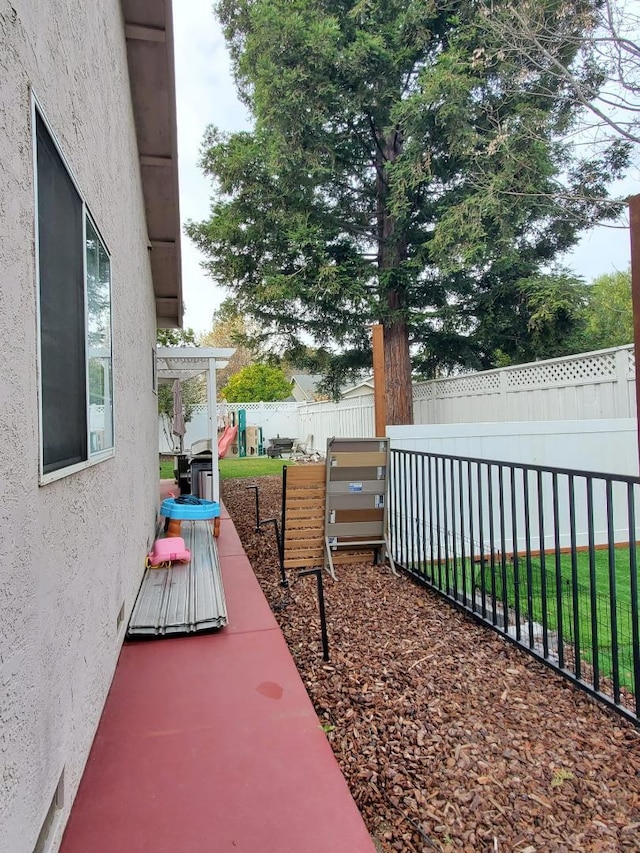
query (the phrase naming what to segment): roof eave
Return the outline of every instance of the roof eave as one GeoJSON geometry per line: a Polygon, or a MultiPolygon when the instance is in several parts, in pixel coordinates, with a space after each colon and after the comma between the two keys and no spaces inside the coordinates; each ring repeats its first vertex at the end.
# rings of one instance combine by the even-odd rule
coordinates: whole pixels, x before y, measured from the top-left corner
{"type": "Polygon", "coordinates": [[[179,200],[174,45],[171,0],[122,0],[131,91],[149,240],[150,258],[155,297],[157,326],[164,328],[182,327],[183,309],[181,270],[181,234],[179,200]]]}

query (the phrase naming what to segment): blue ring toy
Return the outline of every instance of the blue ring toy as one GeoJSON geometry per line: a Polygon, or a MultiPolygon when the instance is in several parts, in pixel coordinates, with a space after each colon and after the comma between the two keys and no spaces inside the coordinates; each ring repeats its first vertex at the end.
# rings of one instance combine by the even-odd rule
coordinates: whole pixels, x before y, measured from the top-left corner
{"type": "Polygon", "coordinates": [[[166,518],[184,520],[205,520],[220,517],[220,506],[218,502],[211,501],[199,498],[197,503],[178,503],[175,498],[167,498],[161,503],[160,514],[166,518]]]}

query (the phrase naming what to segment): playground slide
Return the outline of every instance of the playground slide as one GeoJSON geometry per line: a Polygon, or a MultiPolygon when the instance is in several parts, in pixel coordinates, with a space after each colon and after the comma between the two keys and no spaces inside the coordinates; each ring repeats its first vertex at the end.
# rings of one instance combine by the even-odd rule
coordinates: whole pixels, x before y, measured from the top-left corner
{"type": "Polygon", "coordinates": [[[237,435],[238,427],[237,426],[227,426],[218,440],[218,458],[222,459],[225,455],[229,447],[237,435]]]}

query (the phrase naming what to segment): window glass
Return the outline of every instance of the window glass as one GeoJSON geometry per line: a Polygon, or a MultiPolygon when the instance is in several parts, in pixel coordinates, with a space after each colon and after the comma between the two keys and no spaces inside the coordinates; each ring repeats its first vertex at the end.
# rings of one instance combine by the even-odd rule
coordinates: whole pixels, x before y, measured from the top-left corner
{"type": "Polygon", "coordinates": [[[39,295],[42,475],[64,474],[65,469],[76,470],[95,456],[113,448],[113,433],[111,307],[111,264],[109,255],[45,122],[36,109],[36,149],[39,295]]]}
{"type": "Polygon", "coordinates": [[[86,225],[87,328],[89,398],[89,441],[90,453],[94,454],[113,447],[112,365],[111,350],[111,270],[109,256],[90,219],[87,216],[86,225]]]}
{"type": "Polygon", "coordinates": [[[85,332],[84,303],[82,201],[42,120],[37,116],[38,243],[40,298],[40,359],[43,473],[49,473],[87,460],[85,332]]]}

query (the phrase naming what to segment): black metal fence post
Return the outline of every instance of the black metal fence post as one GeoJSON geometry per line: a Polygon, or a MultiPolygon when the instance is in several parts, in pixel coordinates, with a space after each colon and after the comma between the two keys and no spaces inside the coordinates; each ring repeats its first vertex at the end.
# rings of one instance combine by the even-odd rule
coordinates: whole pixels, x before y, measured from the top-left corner
{"type": "Polygon", "coordinates": [[[274,527],[279,558],[279,567],[281,579],[279,584],[283,587],[287,587],[289,586],[284,565],[284,556],[278,521],[275,517],[274,518],[266,519],[260,522],[259,529],[266,525],[272,524],[274,527]]]}

